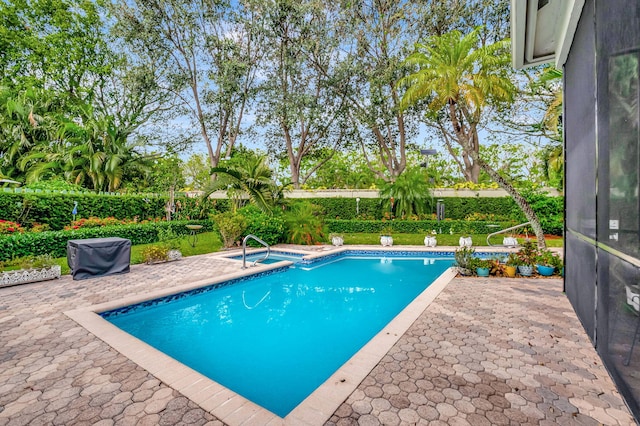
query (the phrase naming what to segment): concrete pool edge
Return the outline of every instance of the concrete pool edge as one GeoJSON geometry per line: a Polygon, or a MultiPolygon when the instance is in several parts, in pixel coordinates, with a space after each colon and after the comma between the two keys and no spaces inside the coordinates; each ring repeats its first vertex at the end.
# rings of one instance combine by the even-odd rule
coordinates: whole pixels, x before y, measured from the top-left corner
{"type": "Polygon", "coordinates": [[[277,264],[266,265],[249,274],[245,271],[226,275],[216,280],[200,281],[166,289],[148,294],[143,294],[67,312],[65,314],[107,344],[163,382],[229,425],[252,424],[269,425],[317,425],[326,422],[413,323],[456,275],[455,269],[449,268],[443,273],[348,361],[289,414],[283,419],[206,377],[118,328],[102,318],[98,313],[219,282],[283,267],[283,261],[277,264]]]}

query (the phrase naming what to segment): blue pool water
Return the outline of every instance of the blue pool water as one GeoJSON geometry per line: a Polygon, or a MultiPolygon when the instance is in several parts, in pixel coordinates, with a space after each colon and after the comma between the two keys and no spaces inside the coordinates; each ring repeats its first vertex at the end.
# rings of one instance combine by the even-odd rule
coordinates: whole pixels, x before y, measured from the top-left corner
{"type": "Polygon", "coordinates": [[[451,259],[380,258],[359,258],[339,257],[316,268],[285,268],[280,272],[267,274],[185,297],[169,297],[154,303],[120,309],[102,314],[108,321],[237,393],[282,417],[286,415],[309,395],[451,265],[451,259]]]}

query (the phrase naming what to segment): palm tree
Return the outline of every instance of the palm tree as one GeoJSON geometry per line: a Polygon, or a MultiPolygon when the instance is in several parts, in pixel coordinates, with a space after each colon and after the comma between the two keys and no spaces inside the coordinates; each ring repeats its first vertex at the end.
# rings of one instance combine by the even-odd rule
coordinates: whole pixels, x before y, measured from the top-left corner
{"type": "Polygon", "coordinates": [[[420,169],[414,168],[412,169],[407,169],[397,178],[395,182],[385,182],[380,189],[380,198],[388,200],[393,199],[395,212],[396,217],[406,218],[414,214],[418,215],[424,213],[426,204],[429,198],[430,190],[426,176],[420,169]]]}
{"type": "Polygon", "coordinates": [[[512,102],[516,89],[508,76],[509,64],[509,41],[505,40],[490,45],[480,46],[479,35],[482,28],[478,27],[464,37],[459,31],[454,31],[438,36],[431,37],[426,44],[416,44],[417,51],[409,56],[404,63],[418,70],[401,79],[398,84],[408,87],[400,104],[404,108],[426,101],[427,116],[435,125],[443,136],[447,148],[453,156],[454,141],[461,146],[463,152],[462,161],[456,159],[467,179],[476,182],[482,168],[495,182],[509,193],[531,223],[541,248],[546,247],[543,230],[536,214],[525,199],[514,187],[511,183],[480,158],[478,128],[481,122],[482,114],[488,106],[500,107],[512,102]]]}
{"type": "Polygon", "coordinates": [[[563,103],[563,92],[560,84],[564,73],[554,67],[546,67],[540,74],[537,81],[533,84],[534,90],[540,87],[543,87],[550,92],[550,98],[547,102],[547,108],[545,112],[541,126],[547,136],[554,141],[562,142],[562,120],[561,122],[563,103]]]}
{"type": "Polygon", "coordinates": [[[243,202],[243,197],[248,197],[250,202],[266,213],[271,213],[273,208],[277,203],[282,194],[275,183],[272,178],[272,172],[266,162],[266,158],[261,156],[250,156],[243,161],[227,166],[220,166],[211,168],[210,173],[217,175],[217,179],[209,184],[204,190],[203,198],[206,199],[213,191],[226,189],[228,195],[234,202],[234,209],[239,208],[243,202]]]}

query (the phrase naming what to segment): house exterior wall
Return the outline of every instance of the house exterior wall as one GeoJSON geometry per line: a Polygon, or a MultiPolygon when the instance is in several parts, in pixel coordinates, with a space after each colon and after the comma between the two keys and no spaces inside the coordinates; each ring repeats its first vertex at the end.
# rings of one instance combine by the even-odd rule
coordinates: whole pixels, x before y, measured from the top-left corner
{"type": "Polygon", "coordinates": [[[564,121],[566,165],[566,237],[565,241],[566,271],[565,287],[567,295],[593,343],[635,416],[640,419],[640,321],[640,117],[638,105],[640,97],[640,0],[586,0],[570,52],[564,67],[565,99],[564,121]]]}

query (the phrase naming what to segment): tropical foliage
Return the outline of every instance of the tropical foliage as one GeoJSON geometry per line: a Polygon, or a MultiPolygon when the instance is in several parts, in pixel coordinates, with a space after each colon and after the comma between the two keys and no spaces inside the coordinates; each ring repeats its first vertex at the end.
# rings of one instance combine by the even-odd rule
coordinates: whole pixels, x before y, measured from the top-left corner
{"type": "Polygon", "coordinates": [[[516,89],[509,77],[506,66],[509,62],[509,42],[505,40],[487,45],[480,45],[480,35],[481,27],[478,27],[465,36],[456,30],[442,35],[429,38],[427,42],[416,44],[417,51],[407,58],[406,63],[417,68],[415,72],[400,80],[400,84],[407,87],[401,103],[405,107],[426,101],[426,114],[439,130],[450,153],[455,141],[462,149],[462,157],[459,163],[466,179],[476,183],[481,169],[511,195],[531,224],[541,247],[545,247],[544,234],[538,217],[527,201],[516,189],[509,179],[502,176],[480,157],[479,127],[482,123],[483,113],[490,107],[500,108],[512,102],[516,89]]]}
{"type": "Polygon", "coordinates": [[[317,206],[310,203],[304,202],[295,204],[292,209],[285,214],[285,221],[288,232],[288,242],[295,244],[301,244],[310,245],[323,243],[326,239],[327,234],[321,209],[317,206]]]}
{"type": "Polygon", "coordinates": [[[265,156],[251,155],[244,158],[242,162],[236,162],[228,166],[222,166],[211,168],[211,173],[217,175],[217,179],[207,186],[202,196],[204,200],[213,192],[217,190],[226,189],[228,196],[233,202],[234,209],[242,207],[247,200],[264,212],[271,212],[276,205],[282,201],[282,192],[272,179],[272,171],[267,165],[265,156]]]}
{"type": "MultiPolygon", "coordinates": [[[[25,184],[58,178],[94,191],[122,192],[204,188],[211,167],[232,168],[227,161],[242,144],[256,146],[269,154],[270,165],[279,164],[275,181],[305,188],[374,188],[395,180],[423,160],[416,157],[421,144],[444,144],[445,150],[431,161],[427,172],[436,185],[451,185],[466,180],[487,183],[488,174],[479,170],[469,148],[477,149],[476,131],[494,118],[483,113],[478,120],[476,103],[496,105],[501,78],[509,68],[495,44],[508,34],[508,0],[391,1],[333,2],[311,0],[263,2],[253,0],[202,2],[191,0],[128,1],[6,0],[0,12],[0,176],[25,184]],[[446,107],[425,116],[425,107],[443,99],[425,98],[407,108],[401,108],[402,88],[396,82],[414,71],[428,72],[426,67],[406,60],[416,40],[426,40],[417,51],[441,62],[436,68],[452,73],[439,74],[432,87],[440,91],[461,80],[457,119],[461,130],[456,134],[446,107]],[[430,53],[434,40],[455,39],[463,34],[468,43],[439,57],[430,53]],[[489,73],[472,59],[479,56],[497,66],[489,73]],[[425,134],[420,121],[437,132],[425,134]],[[484,94],[473,91],[479,86],[492,89],[484,94]],[[454,138],[466,136],[466,149],[454,138]],[[192,147],[197,152],[189,159],[185,156],[192,147]],[[454,79],[458,72],[462,79],[446,81],[445,74],[454,79]]],[[[520,181],[557,182],[557,156],[532,156],[539,165],[517,160],[508,171],[500,164],[490,164],[520,181]]],[[[546,90],[530,94],[548,101],[548,91],[557,85],[550,72],[539,77],[546,90]]],[[[497,158],[509,157],[507,136],[496,134],[497,158]]],[[[552,138],[553,115],[548,115],[546,136],[552,138]]],[[[548,102],[557,114],[559,103],[548,102]]]]}
{"type": "Polygon", "coordinates": [[[404,219],[414,215],[420,215],[424,213],[427,201],[430,197],[430,188],[423,170],[416,168],[407,170],[397,178],[395,182],[383,184],[380,190],[380,197],[387,202],[392,202],[396,217],[404,219]]]}

